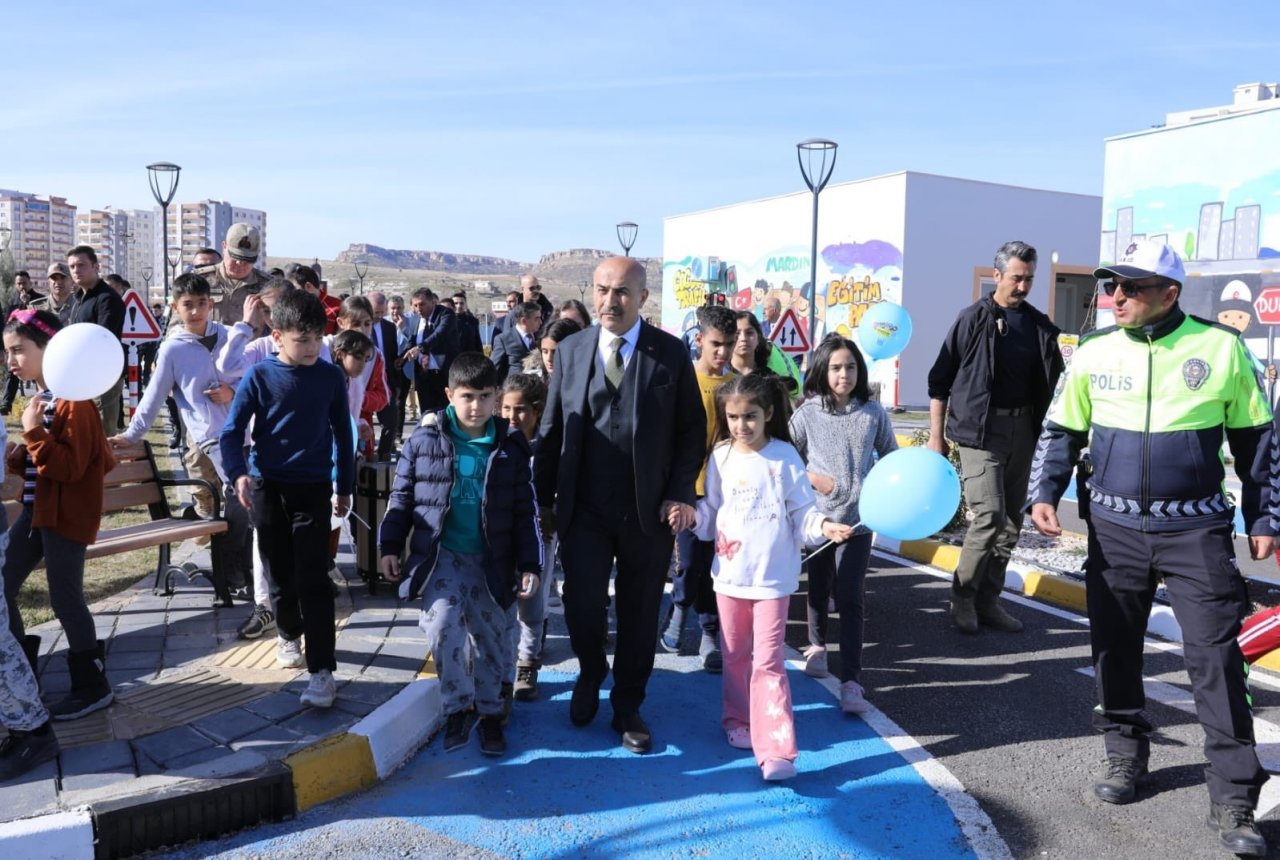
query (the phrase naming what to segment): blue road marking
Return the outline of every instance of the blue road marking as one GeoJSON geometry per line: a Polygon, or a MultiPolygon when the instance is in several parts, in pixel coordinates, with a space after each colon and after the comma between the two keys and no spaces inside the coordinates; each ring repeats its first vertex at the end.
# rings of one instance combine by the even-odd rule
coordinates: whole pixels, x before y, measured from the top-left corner
{"type": "MultiPolygon", "coordinates": [[[[786,783],[764,783],[751,752],[729,747],[719,726],[721,681],[706,673],[659,671],[652,676],[644,712],[656,736],[654,753],[640,757],[622,750],[612,729],[607,698],[591,727],[575,729],[566,717],[573,676],[545,670],[540,677],[541,699],[517,704],[507,733],[509,754],[496,760],[481,756],[475,736],[464,750],[444,754],[439,737],[385,784],[325,809],[324,822],[387,816],[399,818],[463,843],[511,857],[854,857],[975,857],[947,804],[923,778],[861,720],[843,715],[830,693],[801,673],[790,671],[800,750],[798,777],[786,783]]],[[[252,845],[269,854],[304,835],[295,833],[252,845]]]]}

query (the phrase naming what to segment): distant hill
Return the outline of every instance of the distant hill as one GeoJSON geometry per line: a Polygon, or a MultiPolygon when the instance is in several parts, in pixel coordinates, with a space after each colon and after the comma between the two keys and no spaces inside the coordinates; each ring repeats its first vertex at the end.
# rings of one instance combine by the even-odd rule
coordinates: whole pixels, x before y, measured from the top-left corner
{"type": "MultiPolygon", "coordinates": [[[[365,258],[371,268],[386,268],[481,276],[516,276],[529,272],[538,276],[544,287],[558,295],[571,296],[589,282],[596,265],[614,252],[595,249],[572,249],[544,254],[535,265],[498,257],[430,251],[388,249],[366,243],[353,243],[336,257],[336,262],[350,265],[359,257],[365,258]]],[[[637,258],[646,268],[648,289],[655,294],[662,289],[662,258],[637,258]]]]}
{"type": "Polygon", "coordinates": [[[403,250],[388,249],[369,244],[354,243],[337,255],[336,260],[343,263],[353,263],[359,257],[364,257],[371,266],[388,268],[417,269],[475,275],[518,275],[530,270],[530,264],[498,257],[431,251],[403,250]]]}

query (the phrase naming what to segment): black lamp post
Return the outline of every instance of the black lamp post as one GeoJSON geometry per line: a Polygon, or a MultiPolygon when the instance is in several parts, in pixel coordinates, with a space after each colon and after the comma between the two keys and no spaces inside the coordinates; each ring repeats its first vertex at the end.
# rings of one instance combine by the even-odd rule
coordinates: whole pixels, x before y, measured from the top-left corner
{"type": "Polygon", "coordinates": [[[580,286],[580,299],[585,306],[585,294],[588,289],[590,285],[590,281],[583,281],[580,286]]]}
{"type": "Polygon", "coordinates": [[[363,295],[363,283],[368,267],[367,259],[363,257],[357,257],[353,262],[355,273],[359,281],[358,295],[363,295]]]}
{"type": "Polygon", "coordinates": [[[828,182],[833,172],[836,157],[837,143],[824,139],[808,139],[797,144],[797,157],[804,180],[813,195],[810,292],[809,303],[809,340],[812,348],[816,330],[816,306],[817,288],[816,277],[817,263],[818,211],[819,195],[828,182]]]}
{"type": "Polygon", "coordinates": [[[635,222],[626,221],[618,223],[616,228],[618,240],[624,251],[624,256],[629,256],[630,250],[634,245],[638,231],[638,226],[635,222]]]}
{"type": "MultiPolygon", "coordinates": [[[[179,182],[180,166],[167,162],[158,162],[147,166],[151,190],[158,205],[162,208],[163,253],[165,261],[169,261],[167,210],[173,199],[179,182]]],[[[167,306],[169,301],[170,279],[167,269],[164,273],[164,301],[167,306]]]]}
{"type": "Polygon", "coordinates": [[[177,277],[177,270],[182,262],[182,248],[180,246],[166,249],[166,259],[169,269],[172,270],[170,279],[166,280],[165,291],[166,306],[168,302],[169,284],[171,279],[177,277]]]}
{"type": "Polygon", "coordinates": [[[149,265],[142,268],[141,275],[144,281],[144,290],[147,296],[148,301],[151,301],[151,296],[149,291],[151,282],[153,275],[153,267],[149,265]]]}

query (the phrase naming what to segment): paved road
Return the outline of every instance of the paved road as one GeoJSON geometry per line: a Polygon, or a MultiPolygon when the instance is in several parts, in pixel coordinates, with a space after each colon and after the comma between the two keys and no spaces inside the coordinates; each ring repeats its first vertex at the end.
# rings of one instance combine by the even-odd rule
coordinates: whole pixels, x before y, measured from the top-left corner
{"type": "MultiPolygon", "coordinates": [[[[619,751],[602,715],[590,730],[573,730],[564,718],[573,665],[563,661],[548,678],[549,700],[518,707],[511,732],[512,754],[499,761],[484,760],[473,747],[445,756],[434,742],[388,782],[357,797],[311,811],[294,822],[180,853],[182,857],[476,856],[947,857],[955,856],[1188,858],[1224,856],[1203,821],[1208,799],[1203,786],[1202,733],[1186,709],[1190,698],[1177,649],[1154,642],[1148,649],[1148,672],[1155,697],[1148,714],[1159,727],[1150,776],[1134,805],[1116,808],[1093,800],[1089,787],[1102,761],[1101,741],[1088,726],[1094,700],[1086,629],[1078,616],[1009,599],[1009,609],[1028,624],[1023,635],[954,633],[945,615],[946,580],[926,570],[878,558],[869,582],[865,681],[879,710],[867,723],[842,716],[819,683],[792,672],[802,746],[801,778],[784,787],[762,787],[752,762],[725,746],[716,727],[719,681],[694,669],[694,657],[662,657],[646,711],[658,739],[658,752],[640,759],[619,751]],[[1000,838],[973,843],[964,837],[982,836],[981,813],[963,834],[952,813],[964,807],[965,795],[935,793],[953,778],[976,800],[1000,838]],[[913,770],[871,729],[873,725],[899,748],[918,742],[934,759],[913,770]]],[[[1255,686],[1260,736],[1280,742],[1280,686],[1255,686]]],[[[796,597],[789,632],[790,645],[804,645],[803,601],[796,597]]],[[[1262,826],[1270,841],[1280,847],[1280,821],[1269,811],[1262,826]]],[[[1267,810],[1280,801],[1279,784],[1263,794],[1267,810]]],[[[567,643],[553,637],[553,653],[565,656],[567,643]]]]}

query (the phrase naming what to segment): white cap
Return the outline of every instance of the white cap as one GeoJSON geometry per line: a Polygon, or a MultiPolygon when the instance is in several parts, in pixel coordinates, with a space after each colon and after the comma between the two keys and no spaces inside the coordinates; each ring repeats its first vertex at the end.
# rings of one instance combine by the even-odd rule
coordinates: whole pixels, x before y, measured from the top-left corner
{"type": "Polygon", "coordinates": [[[1185,272],[1181,258],[1167,245],[1145,240],[1131,242],[1118,262],[1110,266],[1096,268],[1092,276],[1099,279],[1117,277],[1127,279],[1140,279],[1153,276],[1160,276],[1182,285],[1185,280],[1185,272]]]}

